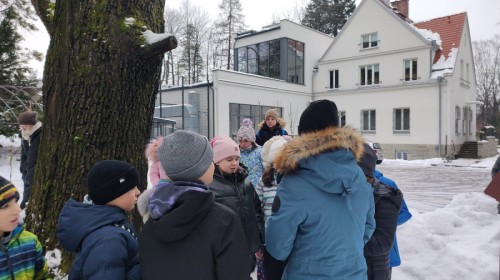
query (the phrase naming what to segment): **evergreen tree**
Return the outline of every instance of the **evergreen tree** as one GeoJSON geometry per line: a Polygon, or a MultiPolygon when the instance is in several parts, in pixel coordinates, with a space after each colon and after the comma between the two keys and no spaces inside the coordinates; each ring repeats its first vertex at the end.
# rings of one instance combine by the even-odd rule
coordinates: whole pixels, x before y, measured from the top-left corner
{"type": "Polygon", "coordinates": [[[33,23],[35,19],[33,10],[30,3],[24,0],[14,1],[0,0],[0,85],[31,86],[36,86],[36,79],[35,70],[29,67],[28,63],[30,59],[34,59],[41,60],[42,56],[38,51],[31,52],[26,49],[22,49],[20,45],[23,38],[19,32],[19,29],[24,29],[30,31],[36,31],[37,29],[33,23]]]}
{"type": "Polygon", "coordinates": [[[39,91],[35,88],[37,81],[35,70],[28,66],[30,59],[34,59],[41,60],[42,56],[40,53],[35,51],[31,52],[27,49],[20,48],[23,38],[19,32],[23,29],[29,31],[35,31],[36,27],[33,23],[35,19],[33,10],[30,2],[24,0],[14,1],[0,0],[0,113],[0,135],[11,136],[19,132],[16,120],[19,114],[27,109],[32,104],[33,110],[40,111],[41,107],[37,102],[39,95],[39,91]]]}
{"type": "Polygon", "coordinates": [[[356,7],[354,0],[311,0],[311,2],[307,5],[305,14],[301,24],[330,35],[336,36],[346,22],[349,16],[353,13],[356,7]]]}

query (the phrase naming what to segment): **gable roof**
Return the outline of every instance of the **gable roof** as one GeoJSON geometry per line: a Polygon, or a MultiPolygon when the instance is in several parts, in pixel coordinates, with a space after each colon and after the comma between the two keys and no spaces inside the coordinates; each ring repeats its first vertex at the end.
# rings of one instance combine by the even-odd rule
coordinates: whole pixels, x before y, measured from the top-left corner
{"type": "Polygon", "coordinates": [[[441,17],[413,24],[414,26],[420,29],[424,29],[429,30],[440,35],[441,41],[441,48],[436,52],[433,63],[436,63],[442,55],[447,59],[449,58],[453,48],[458,48],[460,45],[461,37],[466,17],[466,12],[457,14],[441,17]]]}

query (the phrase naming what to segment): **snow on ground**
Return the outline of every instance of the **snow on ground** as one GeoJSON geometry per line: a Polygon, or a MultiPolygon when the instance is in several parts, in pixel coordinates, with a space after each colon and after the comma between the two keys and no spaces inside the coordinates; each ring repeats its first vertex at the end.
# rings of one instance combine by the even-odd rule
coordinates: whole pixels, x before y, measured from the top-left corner
{"type": "MultiPolygon", "coordinates": [[[[413,218],[399,228],[397,233],[402,261],[402,265],[393,269],[393,280],[425,280],[429,279],[450,280],[464,279],[471,280],[499,280],[500,230],[500,220],[496,210],[497,202],[482,192],[490,181],[490,171],[497,157],[482,159],[458,159],[447,163],[440,158],[410,161],[385,159],[377,168],[386,176],[394,180],[402,190],[413,218]]],[[[22,193],[22,181],[19,172],[19,139],[10,140],[0,135],[0,175],[10,179],[22,193]]],[[[56,250],[46,254],[54,267],[60,262],[60,256],[56,250]]]]}

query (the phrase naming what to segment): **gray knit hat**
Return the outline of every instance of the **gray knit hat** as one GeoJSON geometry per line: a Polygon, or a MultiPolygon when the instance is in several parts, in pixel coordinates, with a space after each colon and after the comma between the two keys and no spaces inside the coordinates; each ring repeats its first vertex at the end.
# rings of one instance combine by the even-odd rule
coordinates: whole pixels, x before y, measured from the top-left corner
{"type": "Polygon", "coordinates": [[[173,133],[165,137],[162,144],[158,150],[158,157],[164,170],[169,178],[173,181],[192,181],[200,178],[206,171],[212,163],[214,154],[206,137],[194,132],[183,130],[178,130],[173,133]]]}

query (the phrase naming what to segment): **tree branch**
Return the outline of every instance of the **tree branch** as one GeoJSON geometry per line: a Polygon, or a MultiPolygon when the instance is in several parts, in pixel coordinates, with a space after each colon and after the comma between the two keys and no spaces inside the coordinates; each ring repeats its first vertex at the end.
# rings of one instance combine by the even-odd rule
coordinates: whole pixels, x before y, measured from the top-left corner
{"type": "MultiPolygon", "coordinates": [[[[153,42],[149,44],[151,51],[156,55],[161,55],[171,50],[176,48],[178,44],[177,40],[174,35],[169,35],[157,41],[153,42]]],[[[162,35],[160,34],[154,34],[157,35],[162,35]]]]}

